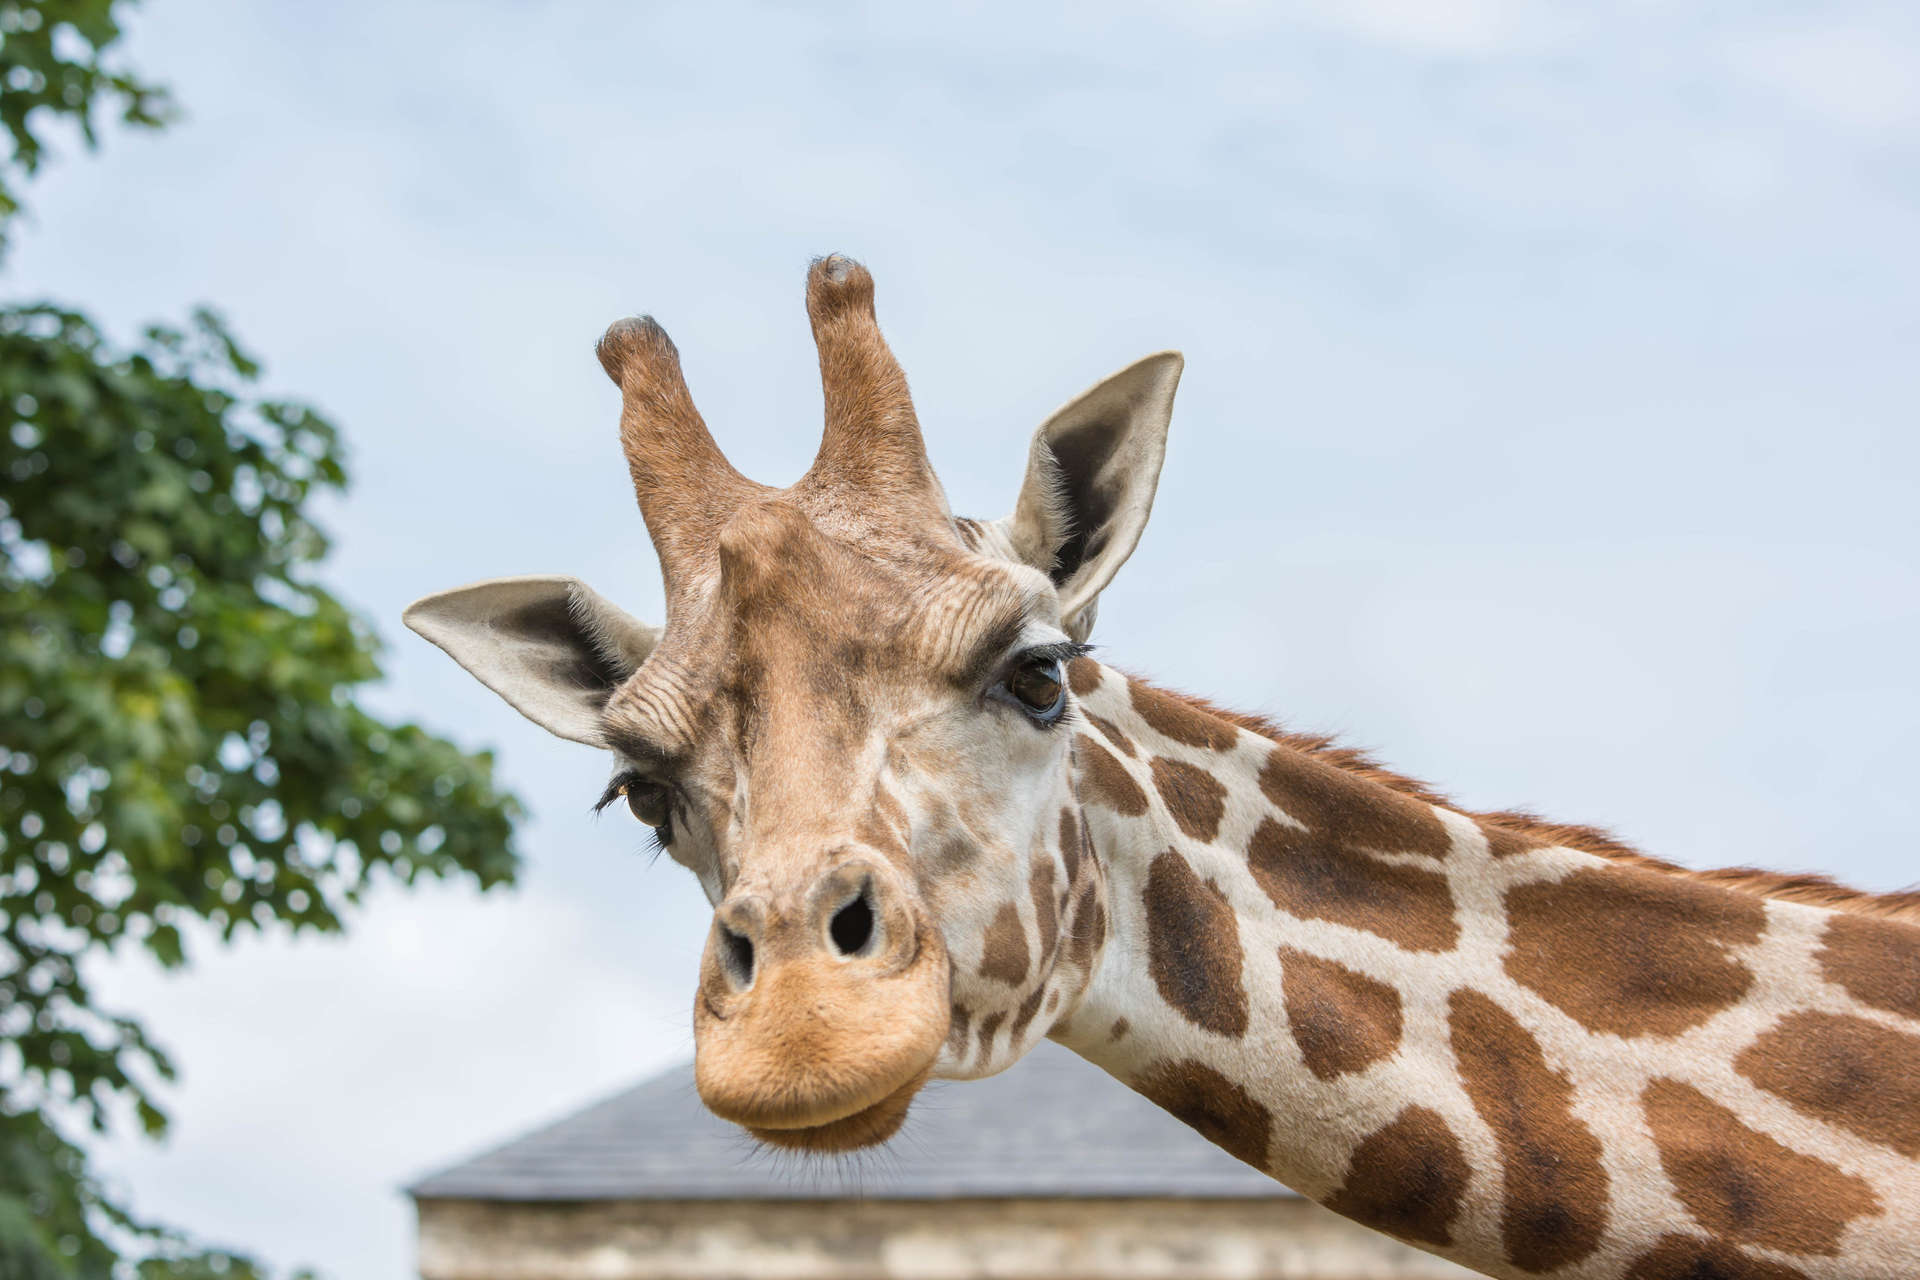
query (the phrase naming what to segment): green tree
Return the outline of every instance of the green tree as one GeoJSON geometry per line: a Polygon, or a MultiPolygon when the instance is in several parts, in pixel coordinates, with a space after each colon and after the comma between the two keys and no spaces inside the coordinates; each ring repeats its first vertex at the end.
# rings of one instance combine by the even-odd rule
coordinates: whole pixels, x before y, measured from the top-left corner
{"type": "MultiPolygon", "coordinates": [[[[137,1019],[95,1005],[82,962],[104,948],[143,947],[170,967],[185,963],[181,926],[198,920],[222,938],[275,925],[332,932],[375,883],[466,875],[486,887],[512,880],[515,800],[494,786],[490,756],[468,754],[412,724],[389,724],[356,705],[355,693],[381,676],[373,630],[315,579],[328,542],[305,512],[313,495],[347,484],[337,430],[311,408],[257,395],[259,368],[210,312],[117,347],[80,313],[46,303],[0,307],[0,949],[0,1280],[125,1276],[257,1276],[257,1265],[135,1218],[90,1172],[83,1136],[129,1115],[154,1136],[167,1124],[154,1091],[175,1068],[137,1019]]],[[[0,115],[12,147],[0,160],[0,235],[44,152],[36,129],[62,125],[92,148],[95,110],[115,102],[125,123],[154,127],[171,116],[165,93],[102,61],[120,34],[114,15],[132,0],[0,0],[0,115]]]]}

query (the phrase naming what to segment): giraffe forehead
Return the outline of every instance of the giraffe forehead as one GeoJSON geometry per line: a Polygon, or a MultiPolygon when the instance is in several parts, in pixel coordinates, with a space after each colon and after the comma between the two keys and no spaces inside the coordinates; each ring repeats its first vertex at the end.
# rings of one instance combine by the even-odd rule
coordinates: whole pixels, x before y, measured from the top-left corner
{"type": "MultiPolygon", "coordinates": [[[[831,536],[791,509],[725,531],[719,573],[672,614],[660,645],[609,702],[605,715],[609,739],[632,754],[690,757],[731,736],[747,721],[803,719],[817,727],[863,720],[886,707],[909,713],[933,696],[982,681],[992,665],[1025,634],[1053,623],[1058,606],[1047,578],[1029,568],[942,545],[831,536]]],[[[844,743],[844,731],[824,736],[844,743]]]]}

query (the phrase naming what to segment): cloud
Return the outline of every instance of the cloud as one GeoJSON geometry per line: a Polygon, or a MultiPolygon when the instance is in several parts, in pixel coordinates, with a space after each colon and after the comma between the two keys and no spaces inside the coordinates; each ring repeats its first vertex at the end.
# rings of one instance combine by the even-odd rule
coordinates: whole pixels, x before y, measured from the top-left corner
{"type": "Polygon", "coordinates": [[[1439,58],[1485,58],[1539,52],[1557,45],[1569,35],[1570,25],[1566,10],[1531,0],[1305,0],[1279,5],[1251,0],[1199,0],[1172,11],[1160,6],[1137,11],[1141,19],[1164,20],[1207,33],[1272,34],[1314,29],[1399,53],[1439,58]]]}
{"type": "Polygon", "coordinates": [[[1920,61],[1912,31],[1905,40],[1892,38],[1884,23],[1868,23],[1851,17],[1829,15],[1784,25],[1765,26],[1728,39],[1723,54],[1733,70],[1807,113],[1849,129],[1871,132],[1910,131],[1920,125],[1920,61]]]}
{"type": "Polygon", "coordinates": [[[1554,43],[1563,31],[1553,7],[1524,0],[1323,0],[1303,10],[1318,21],[1362,37],[1433,55],[1494,55],[1538,51],[1554,43]]]}

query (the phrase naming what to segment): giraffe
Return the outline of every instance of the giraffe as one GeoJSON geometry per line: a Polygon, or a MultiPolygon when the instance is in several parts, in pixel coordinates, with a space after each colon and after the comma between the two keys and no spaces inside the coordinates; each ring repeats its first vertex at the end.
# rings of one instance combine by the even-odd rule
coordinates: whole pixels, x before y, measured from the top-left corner
{"type": "Polygon", "coordinates": [[[572,577],[500,578],[421,599],[405,621],[538,725],[613,756],[599,807],[623,803],[715,906],[693,999],[697,1087],[708,1108],[776,1147],[836,1153],[888,1140],[929,1077],[971,1079],[1005,1069],[1045,1035],[1101,1066],[1235,1156],[1347,1217],[1491,1276],[1631,1280],[1863,1280],[1920,1275],[1920,895],[1865,896],[1816,876],[1683,869],[1640,855],[1593,829],[1465,809],[1354,751],[1154,687],[1089,655],[1098,596],[1137,545],[1158,480],[1182,357],[1169,351],[1139,361],[1068,403],[1037,430],[1012,515],[990,523],[953,516],[927,456],[903,372],[879,333],[869,272],[837,255],[812,264],[805,294],[824,384],[825,426],[815,463],[784,490],[749,481],[726,462],[691,401],[672,342],[650,318],[616,322],[596,350],[622,395],[621,443],[666,589],[664,625],[643,624],[572,577]]]}

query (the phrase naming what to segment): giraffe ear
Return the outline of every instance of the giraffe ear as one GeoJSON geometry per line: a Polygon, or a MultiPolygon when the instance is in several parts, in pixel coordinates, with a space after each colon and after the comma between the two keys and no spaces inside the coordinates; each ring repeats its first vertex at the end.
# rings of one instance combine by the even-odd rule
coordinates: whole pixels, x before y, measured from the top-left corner
{"type": "Polygon", "coordinates": [[[609,696],[647,658],[661,632],[633,618],[572,576],[530,576],[495,579],[427,596],[405,609],[404,624],[437,646],[526,717],[560,737],[596,746],[601,745],[600,714],[609,696]]]}
{"type": "Polygon", "coordinates": [[[1055,412],[1036,432],[1031,445],[1028,469],[1013,514],[999,524],[1006,543],[1016,558],[1049,574],[1059,591],[1064,627],[1075,640],[1084,640],[1092,629],[1098,596],[1136,547],[1149,514],[1163,460],[1174,396],[1184,364],[1183,355],[1170,351],[1148,356],[1100,382],[1055,412]]]}

